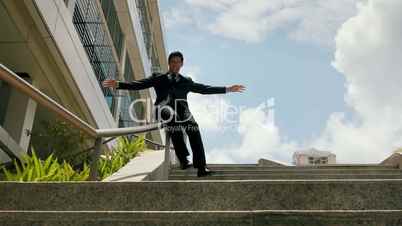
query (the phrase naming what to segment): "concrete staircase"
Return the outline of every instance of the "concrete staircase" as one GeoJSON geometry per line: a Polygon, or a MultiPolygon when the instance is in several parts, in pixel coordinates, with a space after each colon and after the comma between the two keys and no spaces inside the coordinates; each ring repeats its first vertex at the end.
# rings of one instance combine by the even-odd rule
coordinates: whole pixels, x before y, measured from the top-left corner
{"type": "MultiPolygon", "coordinates": [[[[208,167],[216,172],[213,177],[208,177],[208,180],[306,180],[345,179],[402,179],[402,170],[392,166],[372,165],[343,165],[321,166],[297,167],[293,166],[285,167],[265,167],[251,164],[245,165],[221,165],[213,164],[208,167]]],[[[181,170],[177,168],[172,168],[169,175],[169,180],[205,180],[205,178],[197,178],[197,172],[194,168],[185,170],[181,170]]]]}
{"type": "Polygon", "coordinates": [[[200,179],[195,176],[196,171],[192,169],[187,170],[171,169],[169,181],[129,182],[42,183],[16,183],[8,182],[0,184],[0,225],[86,225],[115,225],[119,226],[138,225],[251,225],[278,226],[353,226],[357,225],[390,226],[402,225],[402,171],[393,167],[366,165],[351,165],[320,167],[260,167],[256,165],[210,165],[210,168],[218,172],[215,176],[200,179]]]}

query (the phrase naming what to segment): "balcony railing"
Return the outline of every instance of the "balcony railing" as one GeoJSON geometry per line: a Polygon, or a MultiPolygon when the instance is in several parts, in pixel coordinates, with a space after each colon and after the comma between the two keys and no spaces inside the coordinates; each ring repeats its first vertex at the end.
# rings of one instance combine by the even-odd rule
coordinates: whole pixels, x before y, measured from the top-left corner
{"type": "MultiPolygon", "coordinates": [[[[115,115],[116,109],[116,99],[111,89],[102,87],[101,82],[106,79],[117,79],[119,71],[118,68],[119,66],[116,58],[113,52],[121,49],[121,42],[120,35],[115,35],[117,42],[120,45],[115,50],[107,30],[102,10],[100,9],[98,0],[77,0],[74,11],[73,20],[74,25],[80,37],[82,43],[88,56],[94,72],[106,99],[112,114],[115,115]]],[[[110,22],[111,24],[115,22],[110,22]]]]}
{"type": "Polygon", "coordinates": [[[101,2],[102,9],[108,26],[108,28],[116,50],[119,58],[120,57],[122,56],[123,45],[124,41],[124,35],[121,28],[118,18],[116,9],[114,4],[112,0],[100,0],[101,2]]]}
{"type": "MultiPolygon", "coordinates": [[[[125,127],[136,126],[140,124],[138,122],[134,122],[130,115],[129,111],[133,109],[129,109],[131,104],[134,100],[136,100],[141,97],[140,96],[139,91],[130,91],[129,93],[125,92],[127,94],[121,96],[120,114],[119,127],[125,127]]],[[[124,80],[126,81],[130,81],[134,80],[134,71],[132,67],[128,53],[125,55],[127,56],[125,61],[124,80]]],[[[131,113],[137,117],[142,117],[144,110],[144,106],[141,104],[136,104],[135,107],[135,112],[131,113]]]]}

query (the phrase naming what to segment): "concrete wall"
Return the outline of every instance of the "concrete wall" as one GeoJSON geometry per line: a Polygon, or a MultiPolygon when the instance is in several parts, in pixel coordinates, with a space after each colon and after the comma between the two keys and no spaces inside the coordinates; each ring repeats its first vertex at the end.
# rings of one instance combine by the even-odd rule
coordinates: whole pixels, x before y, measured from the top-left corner
{"type": "Polygon", "coordinates": [[[60,67],[65,67],[70,73],[63,76],[70,76],[66,79],[71,82],[70,86],[77,86],[79,91],[87,106],[98,128],[114,128],[118,126],[111,114],[93,70],[77,32],[76,31],[72,21],[72,15],[69,9],[62,0],[55,0],[51,1],[45,0],[33,0],[35,6],[43,21],[37,21],[40,27],[41,22],[46,26],[52,42],[47,42],[50,48],[56,50],[51,53],[56,57],[60,57],[63,59],[57,62],[60,67]]]}

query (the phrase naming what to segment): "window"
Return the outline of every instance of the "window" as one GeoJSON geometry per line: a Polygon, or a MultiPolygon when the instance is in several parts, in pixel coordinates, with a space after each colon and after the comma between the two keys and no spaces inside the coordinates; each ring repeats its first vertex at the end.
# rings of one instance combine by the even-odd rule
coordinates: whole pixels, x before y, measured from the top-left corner
{"type": "Polygon", "coordinates": [[[102,16],[102,12],[98,5],[97,0],[77,0],[74,11],[73,18],[73,22],[82,42],[100,86],[101,87],[110,109],[113,116],[116,116],[116,103],[115,96],[111,89],[102,87],[101,82],[106,79],[116,79],[118,74],[118,63],[113,53],[113,45],[107,34],[107,30],[104,26],[105,23],[102,16]]]}
{"type": "Polygon", "coordinates": [[[122,56],[122,52],[124,40],[124,36],[119,22],[116,9],[112,0],[101,0],[102,9],[107,22],[108,28],[114,44],[115,49],[119,58],[122,56]]]}
{"type": "MultiPolygon", "coordinates": [[[[134,121],[133,120],[130,116],[130,106],[132,102],[140,98],[140,94],[139,91],[130,91],[127,95],[123,96],[121,96],[121,103],[120,108],[121,106],[120,112],[119,127],[128,127],[135,126],[139,125],[139,123],[134,121]]],[[[130,59],[128,53],[126,53],[126,58],[124,76],[125,81],[130,81],[134,79],[134,73],[130,59]]],[[[132,112],[132,115],[136,117],[141,120],[143,119],[144,115],[144,105],[139,102],[135,104],[134,109],[135,112],[132,112]]]]}

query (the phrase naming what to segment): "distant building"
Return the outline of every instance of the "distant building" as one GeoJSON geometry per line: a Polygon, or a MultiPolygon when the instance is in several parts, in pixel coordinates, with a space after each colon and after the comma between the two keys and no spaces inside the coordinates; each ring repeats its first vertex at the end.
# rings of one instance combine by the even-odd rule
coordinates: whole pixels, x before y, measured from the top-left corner
{"type": "Polygon", "coordinates": [[[297,166],[321,165],[332,164],[336,164],[336,155],[328,151],[322,151],[312,148],[307,150],[301,151],[296,151],[293,155],[293,163],[297,166]]]}

